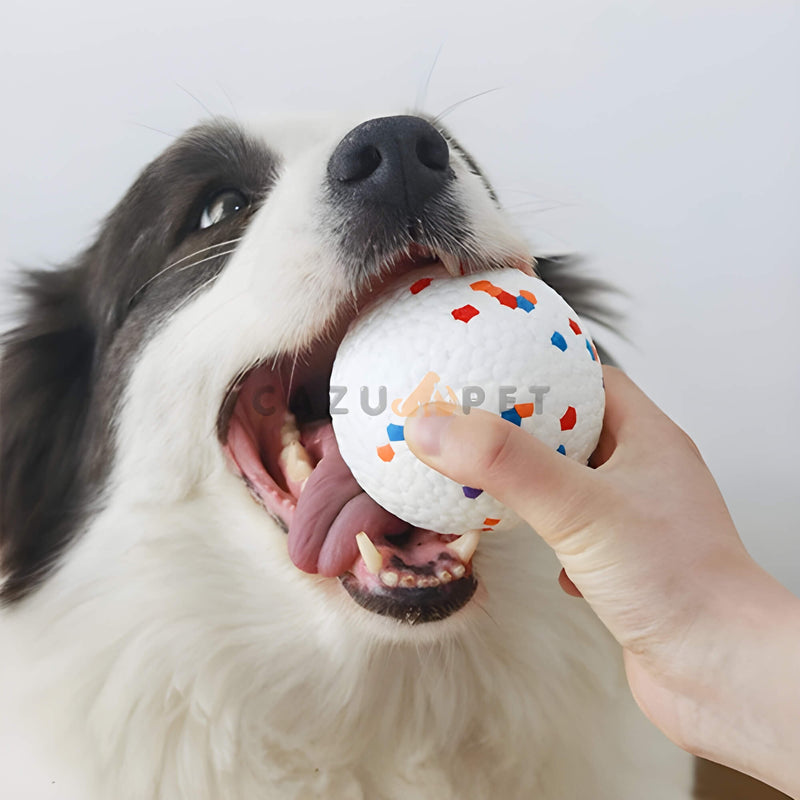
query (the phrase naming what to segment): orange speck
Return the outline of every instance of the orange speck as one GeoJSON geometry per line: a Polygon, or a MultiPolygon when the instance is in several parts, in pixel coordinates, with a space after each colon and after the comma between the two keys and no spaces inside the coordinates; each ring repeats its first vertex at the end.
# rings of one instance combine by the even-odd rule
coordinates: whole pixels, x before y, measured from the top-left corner
{"type": "Polygon", "coordinates": [[[393,449],[390,444],[387,444],[377,448],[377,453],[381,460],[385,462],[388,462],[392,460],[395,454],[393,449]]]}
{"type": "Polygon", "coordinates": [[[483,524],[486,525],[490,526],[498,524],[500,522],[500,518],[488,518],[488,517],[484,519],[483,524]]]}
{"type": "Polygon", "coordinates": [[[496,286],[487,280],[481,280],[470,284],[470,288],[476,291],[482,291],[487,293],[492,296],[498,296],[503,291],[501,288],[496,286]]]}
{"type": "Polygon", "coordinates": [[[518,293],[523,297],[535,305],[538,302],[535,295],[531,292],[527,290],[523,289],[518,293]]]}
{"type": "Polygon", "coordinates": [[[534,404],[531,402],[529,403],[516,404],[514,407],[517,412],[521,418],[527,418],[532,416],[534,409],[534,404]]]}

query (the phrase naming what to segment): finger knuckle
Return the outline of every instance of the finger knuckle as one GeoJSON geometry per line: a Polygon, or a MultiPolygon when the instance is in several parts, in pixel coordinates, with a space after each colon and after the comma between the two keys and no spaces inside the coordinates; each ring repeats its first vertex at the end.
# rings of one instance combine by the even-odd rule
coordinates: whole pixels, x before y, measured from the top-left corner
{"type": "Polygon", "coordinates": [[[494,424],[486,446],[479,459],[478,469],[480,473],[490,477],[503,475],[507,467],[511,446],[511,432],[508,423],[501,421],[494,424]]]}

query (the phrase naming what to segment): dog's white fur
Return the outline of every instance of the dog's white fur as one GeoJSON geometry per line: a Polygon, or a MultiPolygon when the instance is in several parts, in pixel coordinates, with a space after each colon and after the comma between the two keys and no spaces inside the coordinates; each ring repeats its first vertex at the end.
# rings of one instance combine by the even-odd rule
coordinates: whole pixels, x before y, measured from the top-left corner
{"type": "MultiPolygon", "coordinates": [[[[409,627],[356,606],[337,581],[303,574],[290,564],[283,534],[226,466],[214,429],[218,411],[231,377],[264,355],[308,343],[330,324],[335,306],[351,295],[335,254],[321,195],[326,162],[341,136],[359,121],[308,120],[280,127],[259,126],[258,133],[285,159],[278,182],[221,275],[208,290],[189,299],[138,353],[122,394],[115,439],[115,461],[101,510],[42,587],[0,617],[0,745],[0,798],[252,800],[256,798],[406,799],[531,798],[542,800],[673,800],[690,797],[691,760],[657,733],[636,708],[625,682],[618,648],[581,601],[563,595],[556,582],[558,566],[548,549],[528,527],[486,538],[474,559],[481,586],[472,602],[447,620],[409,627]]],[[[492,253],[517,254],[525,245],[491,201],[481,181],[454,155],[453,164],[476,237],[492,253]]]]}

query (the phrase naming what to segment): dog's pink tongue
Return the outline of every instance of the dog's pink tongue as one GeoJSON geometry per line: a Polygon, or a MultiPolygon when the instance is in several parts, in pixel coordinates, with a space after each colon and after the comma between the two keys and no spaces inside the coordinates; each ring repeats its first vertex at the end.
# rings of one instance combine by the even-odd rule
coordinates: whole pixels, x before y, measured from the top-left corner
{"type": "Polygon", "coordinates": [[[358,554],[355,536],[364,529],[373,540],[408,529],[407,524],[383,508],[363,492],[340,455],[331,424],[317,426],[309,436],[303,435],[303,444],[314,457],[319,459],[299,498],[291,520],[288,535],[288,550],[293,563],[303,571],[333,577],[343,574],[351,567],[358,554]]]}

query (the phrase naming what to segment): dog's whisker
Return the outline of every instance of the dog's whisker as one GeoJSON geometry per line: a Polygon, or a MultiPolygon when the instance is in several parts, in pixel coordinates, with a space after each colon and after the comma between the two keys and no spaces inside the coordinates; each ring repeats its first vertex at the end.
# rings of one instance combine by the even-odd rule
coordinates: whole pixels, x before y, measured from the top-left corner
{"type": "Polygon", "coordinates": [[[415,103],[415,108],[423,111],[427,98],[428,92],[433,74],[437,65],[444,46],[444,41],[439,46],[428,71],[424,83],[418,91],[415,103]]]}
{"type": "Polygon", "coordinates": [[[293,380],[299,354],[296,350],[292,358],[292,364],[290,372],[289,380],[289,384],[284,394],[286,398],[287,404],[292,392],[293,380]]]}
{"type": "Polygon", "coordinates": [[[144,129],[159,133],[171,139],[176,140],[178,136],[158,128],[142,123],[136,121],[132,121],[131,124],[144,129]]]}
{"type": "Polygon", "coordinates": [[[177,81],[174,84],[198,104],[205,112],[209,117],[214,118],[218,117],[219,115],[213,113],[208,106],[204,103],[193,93],[177,81]]]}
{"type": "Polygon", "coordinates": [[[233,254],[235,251],[235,247],[220,253],[215,253],[176,269],[176,272],[181,272],[186,270],[193,269],[202,264],[213,260],[217,258],[224,257],[233,254]]]}
{"type": "Polygon", "coordinates": [[[434,124],[439,122],[453,111],[466,103],[478,98],[498,91],[505,87],[495,87],[476,93],[457,102],[449,106],[433,118],[434,124]]]}
{"type": "Polygon", "coordinates": [[[221,83],[217,83],[219,87],[226,99],[232,110],[234,118],[238,120],[241,118],[235,105],[229,93],[221,83]]]}
{"type": "MultiPolygon", "coordinates": [[[[247,294],[246,290],[242,290],[218,304],[218,306],[211,310],[194,324],[187,332],[187,336],[195,331],[212,317],[218,313],[232,302],[247,294]]],[[[212,284],[218,276],[214,275],[202,284],[194,289],[188,297],[180,304],[179,308],[184,306],[201,292],[212,284]]]]}
{"type": "Polygon", "coordinates": [[[232,239],[216,243],[192,252],[171,263],[149,278],[135,291],[129,302],[131,302],[149,285],[154,281],[170,270],[173,269],[184,262],[210,250],[217,248],[238,244],[243,237],[237,237],[232,239]]]}

